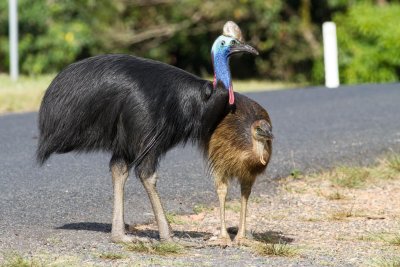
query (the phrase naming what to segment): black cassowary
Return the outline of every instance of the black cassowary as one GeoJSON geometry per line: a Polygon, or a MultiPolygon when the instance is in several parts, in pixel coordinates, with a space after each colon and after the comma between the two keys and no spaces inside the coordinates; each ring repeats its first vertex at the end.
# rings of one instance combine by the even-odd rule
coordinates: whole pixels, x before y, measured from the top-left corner
{"type": "MultiPolygon", "coordinates": [[[[234,241],[238,244],[245,242],[247,204],[250,193],[257,176],[266,170],[272,151],[272,125],[267,111],[254,101],[242,95],[235,93],[236,101],[230,112],[221,120],[211,136],[209,141],[205,147],[211,171],[215,179],[215,183],[220,204],[220,217],[221,229],[219,239],[220,244],[224,246],[229,245],[231,241],[226,228],[225,219],[225,201],[227,193],[228,184],[231,179],[236,178],[240,184],[241,188],[241,207],[239,229],[234,241]]],[[[234,27],[224,28],[224,35],[229,35],[239,40],[244,41],[239,27],[234,27]]],[[[230,85],[230,77],[226,77],[230,85]]]]}
{"type": "MultiPolygon", "coordinates": [[[[124,228],[124,187],[130,168],[134,167],[136,175],[142,182],[150,199],[158,226],[161,240],[171,240],[172,234],[156,189],[156,170],[161,156],[177,144],[191,141],[202,146],[207,143],[216,126],[229,110],[228,99],[230,104],[234,104],[234,96],[231,85],[227,79],[214,79],[214,83],[204,80],[175,67],[155,61],[126,55],[102,55],[86,59],[68,66],[56,76],[45,93],[39,112],[39,126],[40,134],[37,152],[37,160],[41,165],[54,153],[66,153],[71,151],[86,152],[99,150],[111,152],[112,156],[110,162],[114,192],[114,202],[111,239],[116,242],[127,242],[141,239],[126,235],[124,228]]],[[[229,58],[233,54],[244,52],[258,54],[255,49],[232,37],[219,36],[213,44],[212,54],[216,77],[230,77],[229,58]]]]}

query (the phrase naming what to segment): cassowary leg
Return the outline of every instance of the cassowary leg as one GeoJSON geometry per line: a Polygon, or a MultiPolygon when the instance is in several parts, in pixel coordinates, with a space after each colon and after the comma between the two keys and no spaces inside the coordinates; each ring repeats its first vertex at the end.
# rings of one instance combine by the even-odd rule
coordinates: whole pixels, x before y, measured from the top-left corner
{"type": "Polygon", "coordinates": [[[236,236],[234,241],[238,244],[242,244],[245,240],[246,230],[246,224],[247,206],[248,200],[251,192],[252,184],[253,183],[242,183],[241,186],[241,203],[240,222],[238,232],[236,236]]]}
{"type": "Polygon", "coordinates": [[[221,222],[220,228],[221,228],[219,237],[222,244],[220,244],[226,246],[231,244],[231,240],[226,228],[225,217],[225,205],[228,186],[227,182],[222,179],[217,179],[216,182],[217,192],[219,200],[220,206],[220,224],[221,222]]]}
{"type": "Polygon", "coordinates": [[[129,174],[126,162],[124,160],[113,157],[110,163],[110,167],[112,175],[114,198],[113,215],[112,224],[111,237],[113,242],[129,242],[133,241],[133,237],[128,236],[125,234],[124,211],[124,186],[129,174]]]}
{"type": "Polygon", "coordinates": [[[155,172],[151,176],[147,177],[143,177],[143,175],[139,175],[142,182],[149,197],[158,226],[160,238],[161,241],[171,241],[173,236],[171,228],[167,220],[160,198],[156,189],[157,176],[155,172]]]}

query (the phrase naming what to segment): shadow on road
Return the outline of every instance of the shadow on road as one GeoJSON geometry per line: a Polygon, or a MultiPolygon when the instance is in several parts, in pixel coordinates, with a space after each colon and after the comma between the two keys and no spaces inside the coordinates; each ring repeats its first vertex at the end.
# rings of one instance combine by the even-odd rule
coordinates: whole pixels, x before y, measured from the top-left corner
{"type": "MultiPolygon", "coordinates": [[[[78,223],[73,223],[65,224],[61,226],[54,228],[60,230],[77,230],[94,231],[98,232],[111,233],[111,224],[104,223],[88,222],[80,222],[78,223]]],[[[213,235],[211,233],[195,231],[174,231],[175,236],[179,238],[196,238],[207,239],[213,235]]],[[[158,231],[149,229],[144,230],[130,229],[131,228],[127,223],[125,226],[126,230],[130,233],[141,237],[145,237],[157,239],[159,236],[158,231]]]]}
{"type": "MultiPolygon", "coordinates": [[[[55,229],[70,230],[83,230],[90,231],[103,232],[107,233],[111,232],[111,224],[104,223],[88,222],[80,222],[78,223],[73,223],[65,224],[61,226],[55,228],[55,229]]],[[[128,225],[125,226],[128,227],[128,225]]]]}

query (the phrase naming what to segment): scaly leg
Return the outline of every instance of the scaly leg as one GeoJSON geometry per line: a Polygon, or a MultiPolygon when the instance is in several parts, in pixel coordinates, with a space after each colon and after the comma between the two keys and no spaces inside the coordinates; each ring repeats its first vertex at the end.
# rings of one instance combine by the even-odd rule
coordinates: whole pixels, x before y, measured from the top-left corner
{"type": "Polygon", "coordinates": [[[172,241],[172,236],[173,236],[171,228],[167,220],[160,198],[156,189],[156,185],[157,179],[156,173],[155,173],[148,177],[144,177],[140,175],[141,182],[142,182],[149,197],[158,226],[160,238],[161,241],[172,241]]]}
{"type": "Polygon", "coordinates": [[[235,238],[235,243],[239,245],[244,243],[246,238],[245,236],[246,234],[246,225],[247,205],[249,196],[251,192],[251,190],[252,184],[245,183],[241,183],[241,203],[240,222],[238,232],[235,238]]]}
{"type": "Polygon", "coordinates": [[[132,242],[132,237],[125,235],[124,210],[124,186],[129,174],[127,170],[127,164],[121,159],[117,159],[113,157],[110,163],[110,167],[112,176],[114,198],[113,201],[113,216],[112,223],[111,238],[113,242],[132,242]]]}
{"type": "Polygon", "coordinates": [[[129,174],[128,171],[128,166],[124,160],[116,157],[111,158],[110,167],[112,175],[114,196],[112,225],[111,236],[112,241],[117,243],[122,242],[135,242],[137,241],[146,242],[150,241],[148,239],[134,236],[130,236],[126,235],[125,231],[124,212],[124,186],[129,174]]]}
{"type": "Polygon", "coordinates": [[[222,179],[217,179],[216,182],[217,192],[219,200],[220,208],[220,224],[221,222],[220,229],[221,227],[219,238],[221,242],[221,245],[226,246],[231,245],[231,240],[226,228],[225,217],[225,204],[227,192],[228,185],[226,180],[222,179]]]}

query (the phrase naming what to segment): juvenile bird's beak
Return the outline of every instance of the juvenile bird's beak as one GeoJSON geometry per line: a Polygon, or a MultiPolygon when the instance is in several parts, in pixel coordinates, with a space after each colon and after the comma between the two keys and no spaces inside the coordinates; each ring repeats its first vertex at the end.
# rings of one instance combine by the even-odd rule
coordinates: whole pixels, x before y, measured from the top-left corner
{"type": "Polygon", "coordinates": [[[256,134],[259,136],[264,138],[268,140],[272,140],[274,137],[272,133],[272,128],[267,124],[266,123],[262,123],[256,130],[256,134]]]}
{"type": "Polygon", "coordinates": [[[230,56],[234,54],[243,53],[248,53],[256,55],[259,55],[258,51],[254,48],[251,46],[247,44],[242,43],[238,43],[230,47],[229,56],[230,56]]]}

